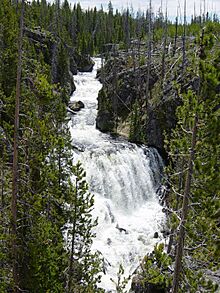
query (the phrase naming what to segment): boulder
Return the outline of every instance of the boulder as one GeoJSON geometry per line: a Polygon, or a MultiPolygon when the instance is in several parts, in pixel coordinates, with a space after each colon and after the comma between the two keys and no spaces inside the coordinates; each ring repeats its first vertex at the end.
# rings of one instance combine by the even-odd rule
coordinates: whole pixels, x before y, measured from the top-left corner
{"type": "Polygon", "coordinates": [[[95,63],[91,58],[90,56],[86,55],[87,56],[83,55],[82,55],[75,53],[74,55],[74,59],[77,65],[77,69],[81,72],[91,72],[93,69],[95,63]]]}
{"type": "Polygon", "coordinates": [[[74,111],[72,112],[77,112],[81,110],[81,109],[85,107],[84,103],[81,101],[72,101],[74,102],[70,102],[69,105],[70,110],[74,111]]]}

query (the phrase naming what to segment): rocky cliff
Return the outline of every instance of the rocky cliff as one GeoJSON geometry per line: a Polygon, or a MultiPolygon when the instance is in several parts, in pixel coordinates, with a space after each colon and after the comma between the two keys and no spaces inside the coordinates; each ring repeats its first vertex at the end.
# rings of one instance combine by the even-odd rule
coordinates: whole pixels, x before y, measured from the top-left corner
{"type": "Polygon", "coordinates": [[[88,56],[82,55],[75,50],[75,49],[70,47],[66,44],[57,36],[53,33],[48,31],[43,30],[39,27],[32,29],[25,27],[25,35],[34,46],[36,51],[38,55],[42,54],[45,62],[50,65],[52,70],[51,75],[54,83],[60,83],[61,86],[65,88],[68,94],[71,95],[75,89],[74,79],[73,75],[76,75],[78,71],[83,72],[87,72],[92,71],[94,64],[93,60],[88,56]]]}
{"type": "MultiPolygon", "coordinates": [[[[144,143],[157,148],[163,156],[165,154],[164,145],[164,132],[169,133],[176,123],[175,113],[177,106],[181,104],[181,99],[178,94],[177,87],[173,87],[173,82],[176,78],[178,71],[174,74],[169,76],[169,78],[163,85],[161,82],[160,72],[155,65],[151,65],[149,70],[146,64],[136,67],[131,63],[129,67],[128,60],[124,57],[110,58],[106,63],[102,70],[98,71],[98,77],[104,85],[99,93],[98,100],[98,112],[96,124],[98,129],[104,132],[116,133],[125,136],[133,142],[144,143]],[[148,80],[148,72],[150,74],[148,80]]],[[[178,81],[181,83],[181,76],[178,81]]]]}

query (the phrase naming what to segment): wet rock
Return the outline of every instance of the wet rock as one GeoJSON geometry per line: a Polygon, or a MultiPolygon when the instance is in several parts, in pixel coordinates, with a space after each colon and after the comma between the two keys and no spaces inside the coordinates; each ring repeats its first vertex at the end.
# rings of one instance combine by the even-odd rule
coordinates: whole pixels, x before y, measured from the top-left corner
{"type": "Polygon", "coordinates": [[[128,231],[125,229],[121,227],[120,228],[118,224],[117,223],[116,228],[117,230],[118,228],[119,232],[125,232],[123,233],[128,234],[128,231]]]}
{"type": "Polygon", "coordinates": [[[107,245],[111,245],[112,241],[110,238],[107,238],[107,245]]]}
{"type": "Polygon", "coordinates": [[[85,106],[83,102],[81,101],[74,101],[69,103],[69,107],[73,112],[77,112],[84,108],[85,106]]]}
{"type": "Polygon", "coordinates": [[[76,115],[76,112],[75,112],[68,107],[67,108],[67,112],[73,115],[76,115]]]}
{"type": "Polygon", "coordinates": [[[70,70],[74,76],[75,75],[76,75],[78,70],[77,69],[77,65],[75,60],[73,56],[71,56],[70,59],[70,64],[69,62],[70,70]]]}
{"type": "Polygon", "coordinates": [[[70,97],[76,89],[76,87],[74,81],[73,73],[70,71],[69,72],[69,82],[68,80],[66,87],[67,85],[67,90],[68,90],[70,97]]]}
{"type": "Polygon", "coordinates": [[[95,63],[94,62],[91,58],[91,57],[87,55],[88,56],[79,55],[75,55],[75,61],[77,65],[77,69],[81,72],[91,72],[93,69],[95,63]]]}
{"type": "Polygon", "coordinates": [[[165,238],[170,235],[170,232],[167,230],[162,230],[161,233],[162,233],[164,238],[165,238]]]}
{"type": "Polygon", "coordinates": [[[176,119],[175,112],[177,108],[181,103],[181,99],[173,91],[169,86],[169,90],[165,92],[168,94],[164,95],[160,102],[156,104],[156,103],[149,106],[148,113],[148,117],[146,125],[144,130],[146,135],[147,143],[149,145],[155,147],[163,154],[164,150],[164,132],[169,134],[176,124],[176,119]]]}

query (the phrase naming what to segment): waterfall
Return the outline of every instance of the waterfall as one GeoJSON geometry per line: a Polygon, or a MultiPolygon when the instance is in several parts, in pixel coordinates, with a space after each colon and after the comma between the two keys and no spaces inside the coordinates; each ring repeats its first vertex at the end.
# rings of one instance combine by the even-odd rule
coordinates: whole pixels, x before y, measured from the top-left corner
{"type": "Polygon", "coordinates": [[[126,276],[134,272],[143,257],[147,252],[151,251],[157,240],[153,238],[155,232],[159,230],[164,220],[164,215],[158,201],[156,194],[156,190],[160,182],[161,174],[163,163],[155,148],[139,147],[120,138],[113,139],[110,135],[102,133],[95,128],[95,122],[97,111],[97,100],[98,92],[101,88],[101,84],[95,78],[97,69],[100,65],[100,58],[95,60],[95,67],[92,73],[79,73],[75,78],[76,90],[71,98],[72,101],[82,101],[85,106],[82,110],[71,118],[70,129],[73,142],[77,149],[75,155],[75,161],[80,160],[86,171],[86,179],[89,184],[90,190],[95,196],[94,217],[98,217],[98,225],[96,228],[96,236],[92,249],[100,251],[103,256],[103,271],[102,280],[100,286],[104,288],[107,292],[114,292],[115,287],[113,283],[110,279],[117,280],[117,274],[120,263],[124,267],[126,276]]]}

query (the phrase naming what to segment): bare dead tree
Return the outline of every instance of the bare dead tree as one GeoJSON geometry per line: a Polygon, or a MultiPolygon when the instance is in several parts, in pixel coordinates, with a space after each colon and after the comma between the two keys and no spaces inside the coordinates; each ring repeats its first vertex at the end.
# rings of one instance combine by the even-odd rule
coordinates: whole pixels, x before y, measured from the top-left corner
{"type": "Polygon", "coordinates": [[[146,105],[148,104],[148,100],[150,96],[149,93],[149,89],[150,75],[150,71],[152,55],[151,51],[152,49],[152,4],[151,0],[149,0],[149,8],[148,25],[148,38],[147,51],[148,49],[147,56],[147,74],[146,91],[146,105]]]}
{"type": "MultiPolygon", "coordinates": [[[[195,157],[195,151],[197,139],[198,119],[198,110],[196,110],[194,114],[193,126],[192,128],[191,137],[192,135],[191,141],[191,145],[187,167],[186,177],[184,187],[183,201],[181,213],[181,218],[177,244],[177,250],[175,258],[174,274],[173,281],[172,289],[171,293],[178,293],[178,289],[179,289],[182,270],[182,261],[184,250],[185,235],[186,225],[189,207],[189,199],[191,188],[191,183],[193,175],[193,169],[195,157]]],[[[200,50],[201,50],[203,44],[204,30],[201,37],[200,50]]],[[[199,99],[200,86],[199,89],[197,93],[198,95],[197,99],[199,99]]],[[[201,59],[200,55],[199,56],[201,59]]]]}
{"type": "Polygon", "coordinates": [[[162,61],[161,78],[161,85],[163,85],[163,83],[165,75],[165,61],[166,55],[167,39],[167,34],[168,36],[167,27],[167,6],[166,9],[165,18],[164,29],[163,46],[162,61]]]}
{"type": "Polygon", "coordinates": [[[196,20],[196,10],[195,1],[194,4],[194,15],[193,18],[195,22],[196,20]]]}
{"type": "Polygon", "coordinates": [[[186,0],[184,0],[184,20],[183,29],[182,44],[182,52],[183,56],[182,63],[183,73],[185,68],[186,62],[186,0]]]}
{"type": "Polygon", "coordinates": [[[178,11],[178,7],[177,9],[177,15],[175,21],[175,34],[174,41],[173,52],[173,56],[175,56],[177,45],[178,31],[178,17],[179,19],[178,11]]]}
{"type": "Polygon", "coordinates": [[[203,24],[206,20],[206,2],[207,1],[203,0],[203,24]]]}
{"type": "Polygon", "coordinates": [[[195,113],[194,121],[193,124],[192,137],[191,144],[190,155],[188,163],[188,168],[186,176],[184,191],[184,195],[183,199],[182,210],[180,226],[177,245],[177,251],[175,259],[174,276],[173,278],[172,293],[178,293],[178,292],[180,281],[182,270],[182,261],[184,249],[185,233],[185,227],[187,219],[188,212],[189,206],[189,197],[191,188],[191,184],[193,173],[193,167],[195,155],[195,150],[197,133],[198,117],[197,113],[195,113]]]}

